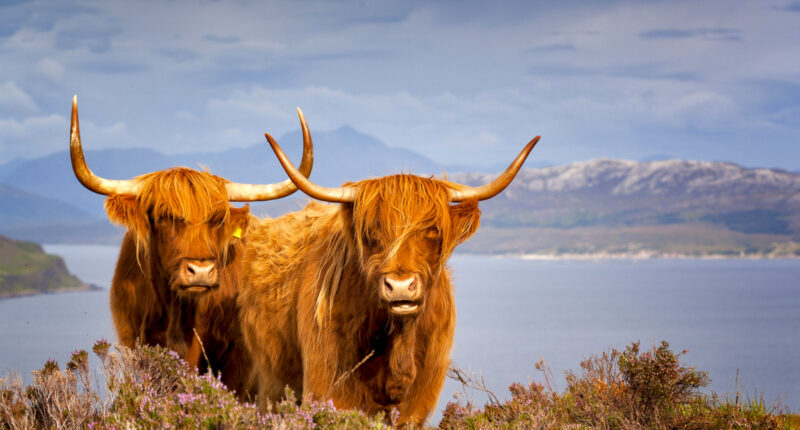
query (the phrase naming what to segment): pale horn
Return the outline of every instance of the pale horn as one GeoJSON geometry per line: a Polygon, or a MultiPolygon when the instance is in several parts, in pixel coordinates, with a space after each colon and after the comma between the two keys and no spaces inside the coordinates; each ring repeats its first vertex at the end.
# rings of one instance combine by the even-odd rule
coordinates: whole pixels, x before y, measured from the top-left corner
{"type": "Polygon", "coordinates": [[[343,187],[331,188],[318,185],[309,180],[297,170],[277,143],[269,134],[265,133],[265,136],[291,181],[295,183],[299,189],[311,197],[320,200],[331,202],[354,202],[357,192],[357,188],[353,187],[343,187]]]}
{"type": "MultiPolygon", "coordinates": [[[[136,194],[140,188],[140,184],[134,180],[112,180],[103,178],[96,175],[88,168],[83,154],[80,136],[77,103],[77,96],[74,95],[72,109],[70,143],[70,153],[74,173],[80,182],[88,189],[97,193],[106,195],[115,194],[136,194]]],[[[230,182],[226,184],[226,190],[230,201],[260,201],[280,198],[288,195],[296,191],[298,186],[288,179],[274,184],[247,184],[230,182]]],[[[300,169],[300,175],[306,177],[310,174],[313,163],[313,146],[309,130],[302,112],[298,107],[298,112],[303,132],[303,154],[300,169]]]]}
{"type": "Polygon", "coordinates": [[[455,190],[449,189],[449,200],[452,202],[459,202],[471,199],[485,200],[493,197],[499,193],[509,185],[520,169],[529,154],[533,148],[540,139],[539,135],[529,142],[507,169],[494,180],[487,184],[476,187],[471,187],[463,186],[463,189],[455,190]]]}
{"type": "MultiPolygon", "coordinates": [[[[230,183],[226,184],[227,195],[230,201],[259,201],[276,199],[287,196],[295,192],[298,188],[291,179],[287,179],[281,182],[272,184],[254,184],[230,183]]],[[[313,163],[313,148],[311,136],[304,116],[299,106],[297,110],[303,134],[303,153],[299,171],[300,175],[305,179],[310,175],[313,163]]]]}
{"type": "Polygon", "coordinates": [[[70,148],[71,161],[74,173],[79,181],[88,189],[99,194],[107,195],[114,194],[133,194],[137,193],[139,189],[139,185],[136,181],[130,180],[111,180],[100,177],[94,174],[87,165],[83,154],[80,136],[77,102],[77,94],[73,99],[71,117],[70,148]]]}

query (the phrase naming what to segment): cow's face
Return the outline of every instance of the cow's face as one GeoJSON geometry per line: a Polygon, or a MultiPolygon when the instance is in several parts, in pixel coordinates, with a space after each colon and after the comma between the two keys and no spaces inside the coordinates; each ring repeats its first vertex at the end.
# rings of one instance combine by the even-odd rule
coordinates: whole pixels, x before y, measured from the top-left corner
{"type": "Polygon", "coordinates": [[[441,181],[409,175],[398,175],[359,182],[359,195],[351,205],[346,205],[346,215],[352,219],[353,236],[360,253],[362,267],[370,292],[394,316],[413,316],[424,308],[426,295],[456,245],[469,238],[478,229],[480,212],[474,200],[455,205],[449,204],[447,188],[441,181]]]}
{"type": "Polygon", "coordinates": [[[236,257],[232,244],[242,235],[247,222],[248,208],[226,208],[223,210],[214,210],[203,220],[188,220],[176,214],[151,215],[151,252],[157,257],[160,269],[169,276],[170,289],[179,293],[201,293],[219,287],[219,271],[236,257]]]}
{"type": "Polygon", "coordinates": [[[180,295],[194,295],[218,288],[221,270],[236,257],[234,245],[246,232],[249,213],[249,207],[235,208],[228,204],[223,180],[205,172],[199,172],[188,169],[171,169],[142,177],[143,185],[138,195],[111,195],[105,203],[110,219],[124,225],[135,234],[140,253],[147,260],[146,269],[150,278],[157,277],[166,282],[170,290],[180,295]]]}

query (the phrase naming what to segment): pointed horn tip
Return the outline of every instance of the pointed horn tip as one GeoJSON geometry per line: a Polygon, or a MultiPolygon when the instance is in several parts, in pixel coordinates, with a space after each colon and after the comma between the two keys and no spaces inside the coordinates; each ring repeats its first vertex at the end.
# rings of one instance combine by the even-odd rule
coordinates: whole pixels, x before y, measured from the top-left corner
{"type": "Polygon", "coordinates": [[[269,144],[276,153],[277,153],[277,151],[283,152],[276,141],[275,140],[269,133],[265,133],[265,137],[267,140],[269,144]]]}
{"type": "Polygon", "coordinates": [[[77,104],[77,95],[76,93],[73,97],[73,104],[77,104]]]}

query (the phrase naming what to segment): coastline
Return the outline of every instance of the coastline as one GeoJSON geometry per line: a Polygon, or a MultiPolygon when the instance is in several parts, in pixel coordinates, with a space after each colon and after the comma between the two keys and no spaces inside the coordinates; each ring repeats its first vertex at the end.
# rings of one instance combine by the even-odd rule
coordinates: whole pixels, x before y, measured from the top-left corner
{"type": "Polygon", "coordinates": [[[542,261],[556,261],[560,260],[583,261],[626,260],[712,260],[800,260],[800,255],[790,254],[698,254],[670,253],[651,251],[642,251],[633,253],[594,252],[590,253],[501,253],[497,254],[487,253],[457,253],[462,255],[485,256],[496,258],[542,261]]]}
{"type": "Polygon", "coordinates": [[[7,294],[9,295],[0,294],[0,301],[25,297],[44,295],[92,291],[101,291],[105,289],[95,284],[87,283],[83,283],[77,287],[64,287],[43,291],[27,291],[16,294],[7,294]]]}

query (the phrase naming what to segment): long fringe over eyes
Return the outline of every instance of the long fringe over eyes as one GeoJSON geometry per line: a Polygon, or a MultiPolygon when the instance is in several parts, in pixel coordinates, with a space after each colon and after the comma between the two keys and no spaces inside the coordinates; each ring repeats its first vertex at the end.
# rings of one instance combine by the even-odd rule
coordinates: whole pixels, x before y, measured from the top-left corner
{"type": "MultiPolygon", "coordinates": [[[[192,225],[205,222],[212,213],[220,214],[219,225],[227,223],[230,215],[228,199],[225,184],[229,181],[204,171],[199,171],[192,169],[179,167],[145,174],[134,179],[141,184],[140,192],[134,198],[142,212],[137,215],[131,214],[127,216],[152,217],[177,217],[192,225]]],[[[125,224],[132,230],[136,238],[137,255],[148,252],[149,222],[136,222],[132,220],[115,220],[125,224]]],[[[116,196],[109,196],[110,199],[116,196]]]]}
{"type": "MultiPolygon", "coordinates": [[[[412,234],[433,225],[439,229],[442,240],[439,267],[440,271],[457,244],[458,238],[451,228],[448,189],[460,189],[459,185],[435,179],[405,174],[400,174],[381,178],[364,180],[350,185],[358,188],[358,194],[352,206],[352,222],[354,237],[350,238],[341,236],[342,229],[338,229],[336,233],[327,238],[322,246],[326,247],[325,265],[318,274],[317,281],[321,288],[317,299],[315,315],[318,323],[322,324],[325,313],[329,315],[345,265],[356,254],[360,260],[366,255],[366,243],[371,239],[367,237],[377,227],[379,237],[388,237],[393,238],[392,244],[385,244],[387,249],[383,263],[393,258],[412,234]],[[355,246],[356,250],[346,250],[351,246],[355,246]]],[[[367,267],[370,262],[361,260],[361,267],[367,267]]]]}

